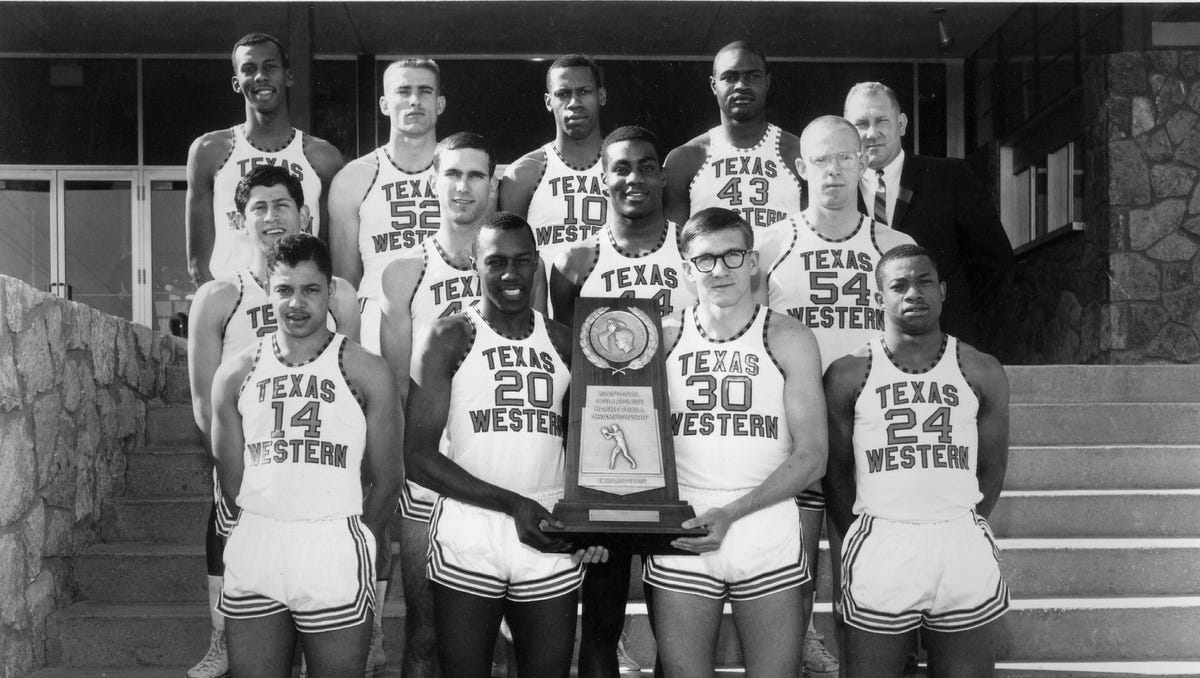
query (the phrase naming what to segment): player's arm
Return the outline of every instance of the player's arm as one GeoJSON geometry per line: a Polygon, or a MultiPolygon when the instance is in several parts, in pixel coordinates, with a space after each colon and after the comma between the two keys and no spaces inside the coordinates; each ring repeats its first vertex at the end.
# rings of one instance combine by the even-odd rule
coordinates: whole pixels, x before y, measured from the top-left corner
{"type": "Polygon", "coordinates": [[[562,527],[552,514],[535,501],[477,478],[439,452],[439,442],[448,419],[453,375],[471,345],[470,321],[460,315],[438,320],[422,331],[414,342],[410,395],[406,412],[406,426],[403,449],[409,479],[436,492],[463,502],[512,516],[521,542],[543,551],[565,551],[570,547],[567,542],[549,537],[539,529],[542,521],[562,527]]]}
{"type": "Polygon", "coordinates": [[[840,358],[830,365],[824,376],[824,387],[826,399],[828,427],[828,460],[822,485],[826,500],[826,510],[837,533],[843,536],[853,520],[853,507],[856,497],[856,489],[853,446],[853,437],[855,401],[867,375],[868,361],[864,355],[851,355],[840,358]]]}
{"type": "Polygon", "coordinates": [[[364,396],[366,424],[365,474],[370,486],[364,498],[363,521],[376,538],[378,564],[388,563],[386,550],[390,541],[388,526],[401,492],[404,475],[403,455],[398,442],[403,439],[404,420],[394,394],[394,390],[383,359],[368,352],[357,344],[346,347],[345,369],[350,380],[364,396]]]}
{"type": "Polygon", "coordinates": [[[380,333],[379,337],[382,356],[386,361],[391,374],[398,404],[401,409],[407,405],[410,382],[410,366],[413,339],[412,332],[411,302],[420,276],[424,267],[424,259],[405,257],[389,263],[382,274],[380,304],[381,310],[380,333]]]}
{"type": "Polygon", "coordinates": [[[790,244],[791,232],[790,221],[784,220],[763,228],[756,229],[755,236],[755,250],[758,254],[758,268],[751,282],[754,301],[764,306],[769,306],[767,278],[770,271],[775,265],[782,254],[785,244],[790,244]]]}
{"type": "Polygon", "coordinates": [[[565,324],[572,324],[575,301],[579,296],[582,286],[595,260],[598,243],[590,238],[572,246],[560,255],[550,271],[549,295],[554,317],[565,324]]]}
{"type": "Polygon", "coordinates": [[[499,184],[498,209],[518,214],[523,220],[527,218],[529,206],[545,167],[546,161],[545,154],[540,148],[525,155],[507,167],[499,184]]]}
{"type": "Polygon", "coordinates": [[[361,319],[358,309],[358,302],[355,287],[345,279],[334,277],[332,281],[333,291],[330,308],[335,320],[338,332],[348,337],[356,343],[360,343],[360,331],[361,319]]]}
{"type": "Polygon", "coordinates": [[[547,316],[548,308],[548,286],[544,262],[539,255],[537,265],[537,274],[533,282],[531,290],[531,305],[533,309],[547,316]]]}
{"type": "Polygon", "coordinates": [[[906,233],[900,232],[878,223],[874,221],[876,243],[881,253],[886,253],[897,246],[909,244],[916,244],[914,239],[906,233]]]}
{"type": "Polygon", "coordinates": [[[198,286],[213,277],[209,265],[215,240],[215,228],[213,208],[213,177],[221,161],[230,148],[229,140],[223,138],[223,132],[211,132],[196,138],[189,149],[186,168],[187,189],[185,197],[185,221],[187,260],[188,270],[194,284],[198,286]]]}
{"type": "Polygon", "coordinates": [[[980,402],[977,418],[978,438],[977,477],[983,497],[976,507],[976,512],[985,518],[989,517],[1001,493],[1008,459],[1009,413],[1009,382],[1002,366],[996,358],[959,343],[965,375],[975,389],[980,402]]]}
{"type": "MultiPolygon", "coordinates": [[[[326,242],[330,242],[329,231],[330,218],[328,200],[332,192],[332,182],[336,175],[345,163],[341,153],[330,143],[322,139],[306,134],[304,138],[304,153],[313,167],[321,181],[322,187],[322,195],[317,207],[320,217],[320,223],[324,232],[313,233],[326,242]]],[[[335,248],[331,245],[331,251],[336,252],[335,248]]]]}
{"type": "Polygon", "coordinates": [[[357,287],[361,282],[363,267],[358,242],[360,225],[359,210],[377,170],[373,154],[353,161],[336,174],[331,183],[328,198],[329,225],[327,239],[330,245],[334,274],[347,280],[357,287]]]}
{"type": "Polygon", "coordinates": [[[689,188],[692,179],[703,164],[706,156],[706,149],[699,143],[699,139],[695,139],[689,143],[674,149],[667,155],[664,164],[665,184],[663,194],[664,214],[667,220],[682,225],[691,216],[689,188]]]}
{"type": "Polygon", "coordinates": [[[787,132],[781,132],[779,147],[780,156],[784,163],[787,170],[795,179],[799,186],[801,210],[807,208],[806,183],[799,173],[797,160],[801,159],[800,137],[787,132]]]}
{"type": "Polygon", "coordinates": [[[197,292],[189,313],[188,354],[189,382],[194,420],[201,433],[206,444],[210,442],[212,417],[212,388],[214,376],[221,362],[224,325],[235,307],[238,293],[237,287],[227,280],[205,282],[197,292]]]}
{"type": "Polygon", "coordinates": [[[746,515],[796,496],[821,478],[825,473],[827,453],[826,412],[821,382],[821,362],[817,344],[811,330],[786,315],[772,314],[768,331],[767,346],[780,365],[784,376],[784,406],[792,445],[789,457],[757,487],[726,505],[709,511],[682,524],[684,528],[705,527],[709,531],[705,537],[676,539],[672,544],[679,548],[695,552],[713,551],[719,548],[731,524],[746,515]]]}
{"type": "Polygon", "coordinates": [[[241,415],[238,409],[238,393],[252,366],[257,346],[251,346],[225,361],[218,368],[213,378],[211,397],[213,405],[211,443],[221,488],[226,500],[231,507],[236,507],[236,498],[239,494],[244,471],[244,440],[241,415]]]}

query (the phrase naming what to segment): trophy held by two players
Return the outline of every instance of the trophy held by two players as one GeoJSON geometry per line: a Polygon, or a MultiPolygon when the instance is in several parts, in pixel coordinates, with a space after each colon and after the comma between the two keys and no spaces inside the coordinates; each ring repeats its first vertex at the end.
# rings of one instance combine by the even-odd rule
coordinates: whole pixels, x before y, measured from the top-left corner
{"type": "Polygon", "coordinates": [[[661,328],[657,306],[652,300],[625,298],[583,298],[576,301],[573,335],[577,341],[572,362],[570,413],[565,466],[565,497],[555,506],[554,515],[567,526],[562,530],[546,529],[580,546],[599,545],[648,554],[686,554],[669,546],[673,538],[705,535],[703,528],[683,529],[680,524],[696,515],[690,505],[679,500],[665,375],[661,328]]]}

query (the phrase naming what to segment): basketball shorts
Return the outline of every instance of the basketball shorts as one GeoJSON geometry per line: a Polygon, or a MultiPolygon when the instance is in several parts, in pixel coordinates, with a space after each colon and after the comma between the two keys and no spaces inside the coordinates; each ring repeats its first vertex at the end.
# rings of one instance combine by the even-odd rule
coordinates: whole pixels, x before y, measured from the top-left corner
{"type": "MultiPolygon", "coordinates": [[[[802,585],[810,581],[809,569],[801,545],[801,529],[798,510],[792,500],[787,500],[745,516],[732,523],[720,549],[695,556],[652,556],[646,559],[642,580],[651,586],[675,592],[692,594],[715,599],[750,600],[802,585]]],[[[725,505],[744,494],[747,490],[721,491],[699,490],[680,485],[679,496],[694,507],[698,515],[709,509],[725,505]]]]}
{"type": "Polygon", "coordinates": [[[891,521],[861,514],[848,529],[842,547],[842,615],[847,624],[866,631],[891,634],[907,632],[921,627],[940,632],[965,631],[984,625],[1000,617],[1009,608],[1009,590],[1000,572],[998,547],[987,522],[972,511],[952,520],[934,523],[912,523],[891,521]]]}
{"type": "Polygon", "coordinates": [[[375,538],[358,516],[317,521],[279,521],[243,511],[227,543],[224,555],[225,575],[218,611],[232,619],[254,618],[290,611],[297,629],[305,634],[348,628],[364,622],[375,608],[375,538]]]}
{"type": "Polygon", "coordinates": [[[368,298],[360,298],[359,302],[360,318],[360,345],[368,351],[377,355],[381,355],[380,335],[380,328],[382,315],[381,307],[376,299],[368,298]]]}
{"type": "Polygon", "coordinates": [[[213,474],[214,503],[216,506],[216,533],[223,538],[228,538],[234,525],[237,521],[238,516],[233,506],[226,500],[221,489],[216,469],[214,467],[213,474]]]}
{"type": "Polygon", "coordinates": [[[808,488],[802,491],[796,498],[796,503],[801,509],[815,511],[824,511],[826,507],[826,503],[821,483],[818,481],[808,488]]]}
{"type": "MultiPolygon", "coordinates": [[[[430,546],[427,564],[427,575],[430,581],[466,593],[489,598],[503,598],[515,602],[535,602],[571,593],[579,587],[584,577],[584,565],[572,563],[570,555],[543,553],[519,541],[513,519],[506,514],[477,507],[441,496],[435,505],[430,528],[430,546]]],[[[549,509],[563,493],[558,491],[531,497],[549,509]]]]}
{"type": "MultiPolygon", "coordinates": [[[[428,523],[439,495],[435,492],[411,481],[405,480],[399,502],[399,513],[403,518],[428,523]]],[[[444,430],[439,442],[439,450],[444,456],[449,452],[449,441],[444,430]]]]}

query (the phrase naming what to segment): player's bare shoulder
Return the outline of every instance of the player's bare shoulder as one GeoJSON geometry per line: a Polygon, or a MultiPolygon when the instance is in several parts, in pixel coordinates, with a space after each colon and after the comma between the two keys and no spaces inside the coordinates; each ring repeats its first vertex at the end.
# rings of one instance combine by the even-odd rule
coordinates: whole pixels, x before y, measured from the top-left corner
{"type": "Polygon", "coordinates": [[[900,245],[915,244],[915,240],[909,235],[893,229],[885,225],[878,222],[873,222],[873,226],[874,230],[873,235],[876,245],[880,252],[885,254],[890,250],[900,245]]]}
{"type": "Polygon", "coordinates": [[[593,268],[599,256],[599,237],[604,236],[606,231],[601,231],[601,233],[572,244],[559,255],[553,266],[570,282],[577,285],[582,285],[593,268]]]}
{"type": "Polygon", "coordinates": [[[188,156],[188,167],[200,170],[205,170],[205,174],[212,174],[221,167],[232,152],[234,143],[234,132],[233,128],[228,128],[205,133],[196,138],[190,146],[188,156]]]}
{"type": "Polygon", "coordinates": [[[546,330],[552,344],[565,364],[569,367],[571,363],[572,350],[574,345],[574,339],[572,329],[562,323],[545,316],[544,318],[546,330]]]}
{"type": "Polygon", "coordinates": [[[997,358],[959,340],[958,345],[958,361],[963,374],[976,393],[995,402],[1001,401],[1007,404],[1009,392],[1009,384],[1006,372],[997,358]]]}
{"type": "Polygon", "coordinates": [[[406,302],[410,300],[426,267],[426,259],[422,256],[407,255],[399,257],[388,263],[382,274],[381,285],[384,297],[392,303],[406,302]]]}
{"type": "Polygon", "coordinates": [[[386,361],[380,356],[370,352],[357,343],[347,340],[343,349],[342,363],[348,377],[352,384],[361,384],[368,387],[372,391],[378,389],[391,387],[390,372],[386,361]]]}
{"type": "Polygon", "coordinates": [[[669,151],[664,162],[665,169],[673,176],[684,174],[690,175],[695,173],[703,164],[708,154],[711,142],[710,134],[706,132],[669,151]]]}
{"type": "Polygon", "coordinates": [[[525,187],[536,186],[543,174],[547,165],[547,157],[544,148],[540,147],[524,154],[506,168],[503,179],[525,187]]]}
{"type": "Polygon", "coordinates": [[[344,158],[338,149],[328,141],[304,132],[302,147],[303,152],[315,169],[323,176],[329,178],[333,177],[344,165],[344,158]]]}
{"type": "Polygon", "coordinates": [[[820,363],[819,350],[815,336],[810,328],[788,314],[767,309],[760,309],[768,313],[766,333],[766,344],[768,349],[778,362],[786,369],[792,358],[804,357],[810,360],[816,357],[816,363],[820,363]]]}
{"type": "Polygon", "coordinates": [[[823,380],[828,402],[832,409],[834,401],[848,402],[852,398],[857,396],[859,391],[865,383],[870,368],[871,358],[869,346],[865,343],[852,352],[833,361],[825,371],[823,380]]]}

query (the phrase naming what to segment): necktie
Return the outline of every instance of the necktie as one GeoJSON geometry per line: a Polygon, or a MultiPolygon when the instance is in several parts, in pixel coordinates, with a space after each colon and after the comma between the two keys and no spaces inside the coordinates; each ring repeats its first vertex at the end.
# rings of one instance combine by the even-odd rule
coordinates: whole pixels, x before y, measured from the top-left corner
{"type": "Polygon", "coordinates": [[[888,225],[887,210],[887,198],[886,187],[883,176],[885,172],[881,169],[877,169],[876,172],[878,180],[878,184],[874,201],[874,220],[884,225],[888,225]]]}

